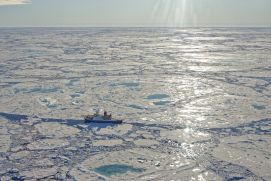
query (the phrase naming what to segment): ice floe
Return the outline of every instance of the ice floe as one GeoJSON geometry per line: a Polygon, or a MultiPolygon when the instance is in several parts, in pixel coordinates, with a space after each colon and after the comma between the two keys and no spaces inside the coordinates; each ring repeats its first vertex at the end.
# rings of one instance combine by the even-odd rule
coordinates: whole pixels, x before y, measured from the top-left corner
{"type": "Polygon", "coordinates": [[[136,140],[133,142],[137,145],[142,146],[146,146],[157,145],[160,143],[158,141],[149,139],[138,139],[140,140],[136,140]]]}
{"type": "Polygon", "coordinates": [[[218,147],[214,148],[213,154],[216,158],[248,168],[251,171],[258,176],[259,176],[266,180],[270,180],[271,178],[270,174],[271,170],[271,148],[270,143],[271,139],[269,135],[258,135],[260,136],[252,135],[246,135],[240,136],[229,137],[222,139],[218,147]]]}
{"type": "Polygon", "coordinates": [[[190,143],[204,141],[209,140],[211,137],[212,136],[208,133],[206,133],[198,131],[191,129],[187,128],[185,129],[174,130],[166,131],[168,130],[164,131],[162,130],[160,134],[162,139],[170,139],[179,142],[190,143]]]}
{"type": "Polygon", "coordinates": [[[51,168],[39,168],[41,169],[35,168],[31,170],[25,171],[24,170],[21,174],[28,180],[32,180],[31,179],[35,180],[40,179],[50,179],[51,176],[51,179],[55,177],[54,176],[57,172],[57,167],[53,167],[51,168]]]}
{"type": "Polygon", "coordinates": [[[0,117],[0,153],[3,152],[7,152],[9,150],[11,142],[10,135],[8,131],[7,125],[8,127],[8,122],[0,117]]]}
{"type": "Polygon", "coordinates": [[[129,132],[130,130],[131,132],[132,126],[131,124],[122,124],[120,125],[119,125],[115,127],[110,127],[99,129],[101,130],[96,131],[97,134],[103,134],[101,135],[108,134],[123,135],[129,132]]]}
{"type": "Polygon", "coordinates": [[[96,140],[92,143],[94,147],[95,146],[113,146],[120,145],[124,142],[123,141],[119,139],[117,140],[96,140]]]}
{"type": "Polygon", "coordinates": [[[44,150],[53,149],[66,146],[69,145],[69,142],[63,139],[59,139],[55,138],[57,139],[51,138],[53,139],[44,139],[36,141],[33,142],[26,146],[30,150],[44,150]]]}
{"type": "Polygon", "coordinates": [[[72,169],[71,174],[74,178],[78,180],[84,178],[90,178],[94,180],[100,177],[112,180],[127,179],[131,180],[160,179],[174,179],[181,178],[190,180],[197,179],[197,180],[204,179],[210,179],[221,180],[219,176],[210,171],[204,171],[201,167],[197,170],[193,169],[195,162],[191,160],[184,158],[179,155],[174,155],[177,157],[173,159],[166,154],[164,154],[146,149],[130,149],[132,150],[118,151],[108,153],[100,154],[93,156],[86,160],[81,164],[72,169]],[[172,174],[171,171],[173,168],[176,169],[172,174]]]}
{"type": "Polygon", "coordinates": [[[51,136],[55,138],[59,138],[71,136],[74,136],[80,132],[80,130],[74,127],[63,124],[51,122],[44,122],[46,123],[42,123],[35,125],[35,128],[43,135],[47,136],[51,136]]]}

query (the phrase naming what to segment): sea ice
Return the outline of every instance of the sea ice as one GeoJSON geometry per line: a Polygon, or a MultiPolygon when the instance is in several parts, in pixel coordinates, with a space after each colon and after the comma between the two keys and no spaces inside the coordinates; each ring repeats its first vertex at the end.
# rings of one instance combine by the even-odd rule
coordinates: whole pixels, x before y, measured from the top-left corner
{"type": "Polygon", "coordinates": [[[266,180],[270,180],[271,178],[270,174],[271,170],[271,148],[270,144],[271,140],[270,136],[266,135],[244,135],[242,136],[227,137],[222,139],[220,145],[214,149],[213,154],[216,158],[242,166],[247,168],[255,174],[261,177],[266,180]]]}
{"type": "Polygon", "coordinates": [[[48,150],[57,148],[62,147],[69,145],[69,142],[65,141],[67,140],[61,139],[44,139],[36,141],[35,141],[26,146],[30,150],[48,150]]]}
{"type": "Polygon", "coordinates": [[[80,130],[74,127],[59,123],[53,122],[46,122],[42,123],[35,125],[35,127],[42,135],[47,136],[53,136],[55,138],[59,138],[71,136],[74,136],[80,132],[80,130]]]}
{"type": "Polygon", "coordinates": [[[117,140],[96,140],[92,143],[94,147],[95,146],[110,146],[108,147],[113,146],[120,145],[124,142],[123,141],[119,139],[117,140]]]}
{"type": "Polygon", "coordinates": [[[168,130],[163,131],[162,129],[160,135],[162,139],[170,139],[178,142],[191,143],[203,141],[206,141],[210,139],[211,137],[211,135],[207,133],[202,132],[187,128],[185,129],[181,129],[166,131],[168,130]]]}

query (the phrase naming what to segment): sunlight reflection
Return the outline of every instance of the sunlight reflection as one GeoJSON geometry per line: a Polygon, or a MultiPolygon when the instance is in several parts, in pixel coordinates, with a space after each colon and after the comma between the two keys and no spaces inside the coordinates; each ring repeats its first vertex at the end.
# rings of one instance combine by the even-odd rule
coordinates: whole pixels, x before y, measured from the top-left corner
{"type": "Polygon", "coordinates": [[[206,84],[206,80],[184,75],[185,76],[172,77],[167,80],[172,85],[167,87],[166,92],[169,92],[171,94],[171,98],[174,103],[174,111],[169,110],[165,113],[170,116],[170,120],[178,124],[185,125],[188,129],[192,128],[197,129],[203,127],[206,123],[207,120],[213,109],[210,103],[211,103],[213,99],[212,95],[218,90],[206,84]]]}
{"type": "Polygon", "coordinates": [[[187,24],[193,24],[194,26],[197,22],[197,19],[195,15],[195,11],[193,9],[192,2],[187,0],[158,0],[154,6],[152,11],[151,18],[152,22],[156,22],[156,19],[159,14],[162,14],[161,20],[169,26],[176,27],[184,27],[189,25],[187,24]]]}

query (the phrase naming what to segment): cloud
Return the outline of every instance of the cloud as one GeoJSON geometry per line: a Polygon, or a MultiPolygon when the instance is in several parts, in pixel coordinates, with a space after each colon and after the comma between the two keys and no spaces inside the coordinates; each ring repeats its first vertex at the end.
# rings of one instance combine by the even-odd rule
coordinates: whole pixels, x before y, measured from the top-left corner
{"type": "Polygon", "coordinates": [[[17,5],[30,3],[30,0],[0,0],[0,6],[5,5],[17,5]]]}

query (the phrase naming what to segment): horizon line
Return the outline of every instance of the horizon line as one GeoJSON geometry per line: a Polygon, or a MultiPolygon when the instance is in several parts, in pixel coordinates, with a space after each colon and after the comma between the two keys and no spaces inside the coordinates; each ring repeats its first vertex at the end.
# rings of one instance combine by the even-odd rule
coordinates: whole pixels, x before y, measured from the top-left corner
{"type": "Polygon", "coordinates": [[[182,27],[178,26],[174,27],[175,26],[0,26],[0,28],[181,28],[179,29],[184,28],[271,28],[271,26],[186,26],[182,27]]]}

